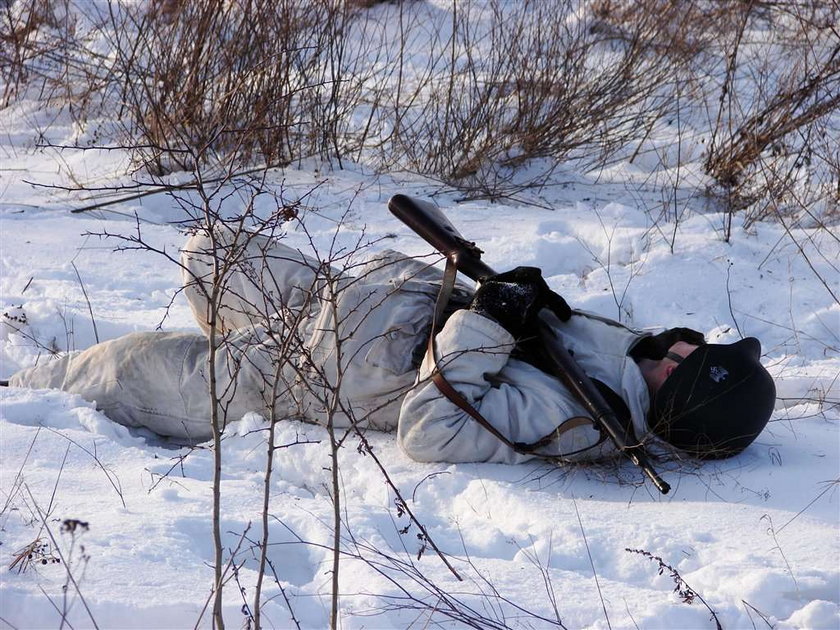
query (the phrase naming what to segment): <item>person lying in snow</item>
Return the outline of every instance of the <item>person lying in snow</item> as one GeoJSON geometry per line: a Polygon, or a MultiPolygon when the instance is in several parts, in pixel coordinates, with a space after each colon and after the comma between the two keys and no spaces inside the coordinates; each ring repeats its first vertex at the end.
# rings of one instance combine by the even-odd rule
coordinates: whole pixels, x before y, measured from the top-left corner
{"type": "MultiPolygon", "coordinates": [[[[430,378],[434,365],[426,350],[441,273],[418,260],[387,251],[351,275],[342,275],[282,244],[257,236],[238,257],[238,271],[227,277],[217,324],[216,390],[230,422],[251,411],[278,418],[296,418],[333,426],[397,430],[400,446],[413,459],[426,462],[486,462],[517,463],[542,456],[567,461],[594,460],[616,453],[615,447],[592,424],[583,405],[555,378],[541,369],[533,333],[535,314],[545,305],[557,315],[554,323],[569,351],[643,443],[654,436],[689,455],[702,458],[729,457],[742,451],[759,435],[770,417],[775,399],[774,381],[760,363],[760,343],[750,337],[729,345],[706,344],[700,333],[682,327],[653,334],[633,330],[597,315],[570,309],[561,297],[550,291],[536,268],[522,268],[484,280],[474,294],[460,284],[435,335],[434,357],[446,380],[509,442],[531,445],[529,453],[511,448],[440,392],[430,378]]],[[[209,301],[214,252],[230,251],[231,236],[218,232],[214,244],[206,233],[192,235],[181,254],[187,300],[204,335],[156,332],[133,333],[24,370],[10,377],[12,387],[55,388],[82,395],[115,422],[183,440],[202,441],[211,438],[211,400],[208,394],[209,301]]]]}

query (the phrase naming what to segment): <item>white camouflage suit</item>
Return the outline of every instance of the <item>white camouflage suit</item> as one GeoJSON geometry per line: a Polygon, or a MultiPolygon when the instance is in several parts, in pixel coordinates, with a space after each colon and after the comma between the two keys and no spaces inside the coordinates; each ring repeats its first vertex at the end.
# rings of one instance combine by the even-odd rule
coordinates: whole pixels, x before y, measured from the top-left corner
{"type": "MultiPolygon", "coordinates": [[[[425,358],[418,372],[414,358],[424,353],[441,272],[395,252],[381,254],[358,270],[327,283],[317,262],[284,245],[259,237],[251,241],[245,253],[258,262],[227,277],[218,330],[225,331],[216,356],[216,386],[230,422],[250,411],[326,424],[331,391],[341,392],[331,415],[335,426],[345,427],[356,421],[360,427],[397,431],[400,446],[417,461],[518,463],[542,455],[565,455],[567,460],[596,459],[615,451],[590,424],[579,421],[588,414],[555,378],[512,356],[514,338],[498,323],[470,310],[456,310],[436,336],[436,358],[447,380],[495,427],[513,442],[533,443],[554,432],[557,437],[534,455],[515,452],[444,396],[429,378],[432,366],[425,358]]],[[[83,395],[114,421],[180,439],[199,441],[211,437],[211,407],[208,387],[209,327],[205,294],[211,269],[210,240],[204,233],[191,237],[182,251],[186,296],[204,334],[147,332],[130,334],[19,372],[10,379],[10,386],[59,389],[83,395]]],[[[627,353],[643,335],[609,321],[576,311],[569,322],[555,322],[565,344],[588,375],[605,383],[627,403],[638,438],[647,434],[648,389],[637,365],[627,353]]]]}

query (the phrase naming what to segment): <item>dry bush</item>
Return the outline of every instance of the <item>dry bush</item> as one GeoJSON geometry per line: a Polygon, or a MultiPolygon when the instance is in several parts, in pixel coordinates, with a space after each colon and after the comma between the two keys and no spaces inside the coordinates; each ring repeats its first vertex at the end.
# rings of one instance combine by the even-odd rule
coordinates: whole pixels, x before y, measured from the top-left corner
{"type": "Polygon", "coordinates": [[[76,76],[85,68],[75,63],[77,48],[77,36],[82,27],[70,12],[66,1],[48,0],[17,0],[2,3],[0,7],[0,80],[2,84],[2,96],[0,107],[6,107],[23,94],[31,86],[38,88],[37,99],[48,100],[58,92],[67,101],[72,102],[74,94],[67,81],[76,76]]]}
{"type": "Polygon", "coordinates": [[[835,225],[840,221],[840,147],[836,140],[840,135],[840,116],[832,120],[826,117],[797,130],[772,149],[759,155],[750,166],[746,177],[734,187],[733,196],[744,208],[746,226],[756,221],[771,219],[803,227],[827,227],[835,225]]]}
{"type": "MultiPolygon", "coordinates": [[[[766,181],[767,186],[756,186],[755,175],[764,170],[783,171],[790,167],[804,174],[803,166],[810,166],[813,153],[812,145],[829,118],[840,111],[840,40],[836,26],[840,17],[840,3],[833,0],[827,2],[783,3],[749,3],[741,7],[741,26],[730,40],[722,43],[721,53],[727,57],[726,74],[712,78],[719,94],[711,141],[705,163],[706,171],[726,193],[732,210],[746,208],[772,191],[779,182],[766,181]]],[[[805,186],[813,185],[806,176],[805,186]]]]}
{"type": "Polygon", "coordinates": [[[732,81],[738,87],[731,97],[727,96],[726,115],[722,116],[706,164],[707,171],[719,184],[718,193],[726,198],[730,219],[725,233],[729,237],[732,212],[743,209],[747,223],[770,218],[793,226],[802,220],[804,225],[825,226],[838,214],[838,197],[832,186],[832,163],[836,161],[840,116],[840,39],[836,28],[840,15],[840,3],[832,2],[818,5],[802,5],[794,12],[784,5],[774,7],[772,39],[758,48],[757,55],[745,58],[745,77],[732,81]]]}
{"type": "MultiPolygon", "coordinates": [[[[76,122],[119,120],[123,143],[152,174],[160,174],[223,162],[235,154],[236,167],[258,164],[284,165],[313,156],[343,166],[344,158],[362,162],[380,170],[407,170],[434,177],[476,196],[498,197],[541,182],[564,160],[575,159],[587,167],[601,165],[617,151],[635,146],[679,107],[681,115],[709,126],[695,132],[708,138],[705,166],[732,210],[747,208],[769,192],[754,173],[784,170],[804,153],[825,154],[815,144],[817,133],[840,105],[840,48],[837,44],[838,0],[801,2],[678,0],[521,0],[455,0],[445,11],[424,3],[385,3],[362,0],[211,0],[199,3],[176,0],[82,4],[61,0],[15,0],[2,9],[3,98],[7,104],[25,93],[69,107],[76,122]]],[[[819,162],[830,170],[831,154],[819,162]]]]}
{"type": "Polygon", "coordinates": [[[409,99],[413,105],[395,113],[394,155],[404,155],[403,162],[410,169],[437,176],[461,188],[492,196],[509,186],[515,172],[535,159],[547,158],[554,164],[570,156],[582,158],[587,165],[601,161],[660,117],[669,103],[676,70],[673,64],[662,64],[645,42],[668,41],[670,27],[660,15],[650,14],[637,21],[624,39],[606,35],[597,28],[599,20],[574,0],[552,3],[529,0],[510,4],[492,0],[480,6],[467,2],[455,4],[451,24],[440,27],[451,36],[432,41],[427,76],[409,99]]]}
{"type": "Polygon", "coordinates": [[[48,53],[49,47],[38,41],[38,32],[46,27],[54,26],[54,17],[49,10],[49,3],[45,0],[28,0],[28,2],[4,3],[0,16],[0,76],[3,82],[2,106],[7,106],[22,86],[29,80],[34,61],[48,53]]]}
{"type": "Polygon", "coordinates": [[[291,111],[294,94],[306,84],[309,51],[304,39],[319,18],[315,10],[260,0],[237,2],[214,1],[198,3],[168,1],[124,7],[111,15],[113,47],[117,55],[115,72],[120,78],[120,96],[125,108],[121,116],[131,144],[138,147],[142,160],[156,172],[193,169],[190,157],[229,153],[235,147],[244,163],[263,160],[273,163],[287,163],[293,155],[294,116],[291,111]]]}
{"type": "MultiPolygon", "coordinates": [[[[158,0],[150,3],[108,4],[108,15],[84,15],[93,30],[111,54],[84,58],[83,37],[58,42],[57,58],[85,69],[75,76],[82,92],[119,105],[109,113],[91,108],[77,114],[81,119],[108,113],[121,121],[128,145],[155,174],[193,167],[188,156],[222,156],[235,150],[243,163],[285,164],[304,157],[368,159],[381,168],[409,168],[461,186],[491,193],[508,185],[512,173],[534,158],[562,159],[575,151],[589,161],[601,158],[658,117],[673,68],[657,64],[646,43],[669,31],[662,19],[641,20],[625,41],[603,35],[575,0],[554,4],[531,0],[516,4],[456,2],[451,14],[408,3],[378,6],[335,0],[269,2],[265,0],[214,0],[204,3],[158,0]],[[409,55],[425,37],[429,50],[419,68],[409,55]],[[450,24],[426,23],[432,15],[452,15],[450,24]],[[397,21],[397,36],[388,26],[397,21]]],[[[23,0],[52,8],[60,0],[23,0]]],[[[80,10],[67,8],[64,20],[69,23],[80,10]]]]}
{"type": "Polygon", "coordinates": [[[659,13],[673,25],[669,38],[650,39],[649,47],[670,63],[679,63],[682,92],[694,98],[692,117],[696,132],[707,139],[704,167],[715,185],[711,191],[726,208],[725,239],[730,237],[733,212],[746,211],[746,224],[783,213],[803,215],[802,208],[817,208],[822,219],[837,213],[836,160],[837,115],[840,110],[840,37],[836,25],[840,20],[840,4],[837,0],[793,2],[761,1],[735,2],[656,0],[597,0],[593,6],[601,32],[626,41],[644,16],[659,13]]]}
{"type": "MultiPolygon", "coordinates": [[[[355,2],[340,0],[210,0],[198,3],[181,0],[155,0],[151,2],[75,3],[65,0],[19,0],[6,4],[0,16],[0,76],[4,105],[28,97],[69,109],[83,134],[88,127],[118,121],[122,144],[134,153],[136,160],[155,174],[191,169],[190,156],[219,159],[236,152],[239,164],[283,164],[312,155],[337,159],[360,146],[360,136],[348,126],[369,75],[370,46],[381,39],[366,36],[352,53],[346,37],[351,23],[361,21],[362,29],[382,27],[358,19],[368,13],[355,2]]],[[[100,135],[90,132],[88,141],[96,141],[100,135]]]]}

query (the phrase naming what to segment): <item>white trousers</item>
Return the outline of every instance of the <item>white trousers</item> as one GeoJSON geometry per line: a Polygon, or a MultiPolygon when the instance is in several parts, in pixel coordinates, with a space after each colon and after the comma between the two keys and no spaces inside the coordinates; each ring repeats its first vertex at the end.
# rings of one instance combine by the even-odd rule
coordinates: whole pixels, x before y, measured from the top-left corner
{"type": "Polygon", "coordinates": [[[395,429],[402,399],[417,377],[412,354],[428,335],[439,273],[418,262],[391,251],[342,273],[270,238],[219,231],[213,234],[199,233],[190,238],[181,252],[185,294],[203,334],[148,332],[130,334],[13,374],[11,386],[60,389],[82,395],[115,421],[128,426],[144,427],[162,435],[199,442],[212,436],[211,418],[214,407],[221,423],[237,420],[250,410],[278,419],[291,417],[343,427],[354,425],[386,430],[395,429]],[[215,337],[209,337],[215,315],[215,337]],[[216,395],[210,396],[211,382],[216,395]]]}

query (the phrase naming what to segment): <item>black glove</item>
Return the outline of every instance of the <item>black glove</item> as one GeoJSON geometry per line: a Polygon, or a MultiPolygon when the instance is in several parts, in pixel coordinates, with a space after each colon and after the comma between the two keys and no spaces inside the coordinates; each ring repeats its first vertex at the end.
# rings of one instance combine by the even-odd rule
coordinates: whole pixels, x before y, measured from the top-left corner
{"type": "Polygon", "coordinates": [[[567,321],[571,316],[571,309],[562,297],[550,289],[541,275],[540,269],[533,267],[518,267],[510,271],[483,279],[473,298],[469,309],[496,321],[517,338],[529,334],[534,335],[537,331],[535,324],[536,316],[542,308],[548,308],[554,312],[560,320],[567,321]]]}
{"type": "Polygon", "coordinates": [[[678,328],[672,328],[656,335],[646,337],[640,340],[633,348],[630,353],[631,357],[637,360],[643,358],[658,360],[665,358],[666,354],[672,345],[680,341],[695,345],[705,345],[706,341],[702,333],[696,331],[688,328],[680,327],[678,328]]]}

